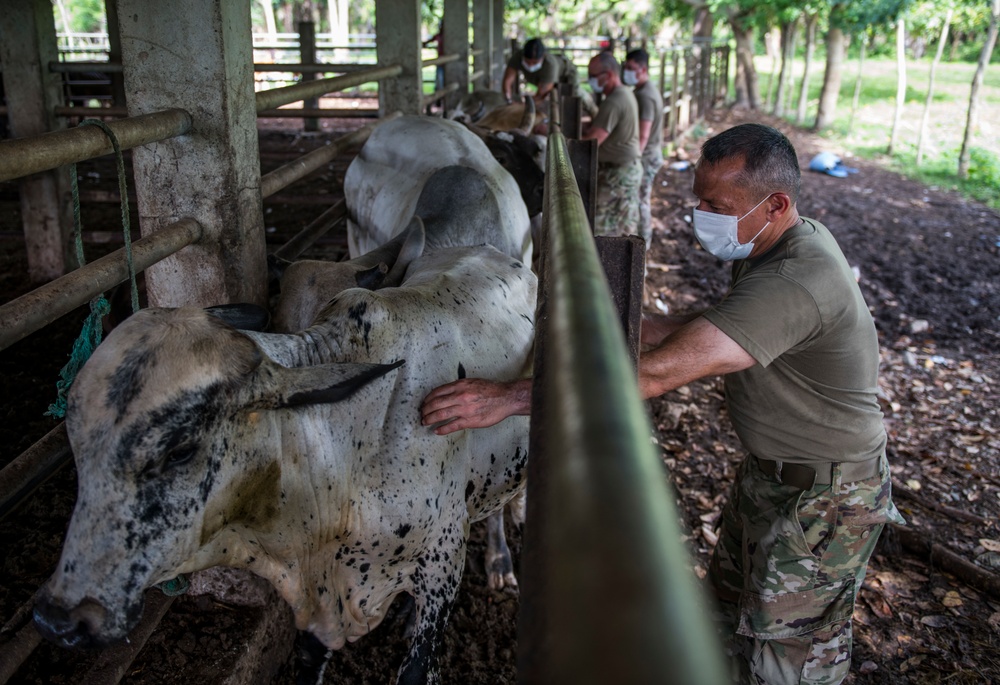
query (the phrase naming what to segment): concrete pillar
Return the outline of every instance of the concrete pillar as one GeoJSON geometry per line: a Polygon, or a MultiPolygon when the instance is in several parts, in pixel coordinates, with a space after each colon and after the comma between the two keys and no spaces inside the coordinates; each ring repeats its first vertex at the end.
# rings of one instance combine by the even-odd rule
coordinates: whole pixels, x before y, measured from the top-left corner
{"type": "Polygon", "coordinates": [[[444,103],[446,111],[456,107],[462,96],[468,92],[469,74],[468,60],[469,48],[468,34],[469,20],[469,0],[444,0],[443,11],[443,46],[444,54],[460,54],[460,60],[444,65],[445,72],[444,77],[445,84],[458,83],[458,90],[446,96],[444,103]]]}
{"type": "MultiPolygon", "coordinates": [[[[49,63],[58,60],[55,26],[51,0],[9,0],[0,13],[0,62],[3,66],[3,78],[11,137],[24,138],[64,128],[66,123],[53,115],[54,107],[64,103],[61,74],[50,72],[49,63]]],[[[69,166],[59,168],[20,179],[20,197],[30,279],[34,283],[47,282],[65,273],[68,268],[76,265],[71,240],[73,221],[69,166]]]]}
{"type": "Polygon", "coordinates": [[[378,62],[381,67],[399,63],[404,72],[398,77],[381,81],[379,87],[379,106],[381,116],[399,110],[404,114],[419,114],[421,109],[422,89],[422,80],[420,26],[420,0],[377,0],[376,5],[376,34],[378,62]]]}
{"type": "Polygon", "coordinates": [[[207,305],[232,302],[266,303],[266,251],[261,202],[260,176],[249,4],[241,0],[180,0],[172,4],[156,0],[118,0],[124,72],[129,114],[133,116],[171,108],[183,108],[193,116],[193,133],[134,149],[133,163],[142,235],[147,235],[186,216],[201,222],[205,233],[202,240],[145,271],[150,306],[207,305]]]}
{"type": "Polygon", "coordinates": [[[504,38],[504,14],[505,4],[504,0],[493,0],[492,7],[493,15],[491,28],[492,32],[492,43],[493,55],[491,67],[491,88],[499,91],[502,81],[502,77],[506,62],[504,53],[506,42],[504,38]]]}
{"type": "MultiPolygon", "coordinates": [[[[473,0],[473,49],[481,52],[474,57],[473,68],[474,72],[482,72],[483,76],[474,86],[484,89],[490,89],[495,86],[492,80],[493,70],[493,35],[492,26],[494,14],[492,8],[493,0],[473,0]]],[[[499,3],[504,0],[495,0],[499,3]]]]}

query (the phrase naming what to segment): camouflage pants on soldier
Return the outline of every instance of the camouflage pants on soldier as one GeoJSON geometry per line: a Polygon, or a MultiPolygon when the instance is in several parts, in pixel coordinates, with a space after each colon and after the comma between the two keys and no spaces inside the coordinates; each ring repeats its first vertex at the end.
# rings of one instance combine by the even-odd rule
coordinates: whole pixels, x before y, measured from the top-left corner
{"type": "Polygon", "coordinates": [[[642,169],[639,159],[622,166],[598,166],[597,193],[594,235],[626,236],[638,233],[639,213],[639,187],[642,177],[642,169]]]}
{"type": "Polygon", "coordinates": [[[656,175],[663,164],[662,154],[657,154],[649,158],[643,156],[642,161],[642,177],[639,189],[639,233],[645,241],[647,252],[650,248],[652,236],[651,213],[651,189],[656,175]]]}
{"type": "Polygon", "coordinates": [[[722,511],[722,527],[708,573],[722,609],[723,628],[739,673],[737,682],[755,685],[813,684],[836,685],[846,677],[850,668],[854,601],[879,534],[886,522],[904,522],[891,501],[890,476],[883,456],[881,475],[854,482],[842,482],[838,466],[834,466],[833,482],[806,490],[780,483],[760,470],[755,457],[748,457],[739,468],[729,501],[722,511]]]}

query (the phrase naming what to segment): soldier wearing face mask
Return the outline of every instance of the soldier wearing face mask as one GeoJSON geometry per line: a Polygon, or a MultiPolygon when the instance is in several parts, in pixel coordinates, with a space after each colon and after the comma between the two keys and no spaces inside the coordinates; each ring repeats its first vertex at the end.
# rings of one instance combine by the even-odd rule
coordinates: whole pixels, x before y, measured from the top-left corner
{"type": "Polygon", "coordinates": [[[536,37],[527,41],[522,49],[514,52],[506,66],[502,80],[502,91],[508,103],[512,102],[514,86],[519,72],[523,74],[527,83],[536,86],[537,90],[535,95],[536,105],[540,105],[556,83],[572,84],[575,95],[581,98],[585,112],[593,115],[597,110],[590,96],[581,89],[575,65],[564,56],[548,53],[542,41],[536,37]]]}
{"type": "Polygon", "coordinates": [[[631,88],[621,82],[619,64],[610,52],[601,52],[590,60],[588,67],[589,83],[592,90],[604,96],[597,114],[582,135],[582,139],[593,139],[598,141],[598,166],[596,211],[593,230],[595,235],[625,236],[639,233],[639,189],[642,177],[642,166],[640,162],[638,104],[631,88]]]}
{"type": "MultiPolygon", "coordinates": [[[[723,376],[729,417],[745,452],[721,518],[708,576],[719,610],[717,617],[739,683],[838,685],[848,676],[851,664],[853,607],[872,552],[886,522],[904,523],[893,503],[886,453],[887,437],[877,397],[879,346],[873,319],[847,261],[830,231],[820,223],[797,214],[800,172],[795,148],[780,131],[760,124],[742,124],[707,140],[695,169],[693,229],[702,247],[721,260],[733,260],[730,290],[720,302],[703,313],[689,316],[644,315],[641,337],[646,348],[639,361],[639,392],[646,398],[662,395],[706,376],[723,376]]],[[[421,406],[422,422],[442,435],[458,430],[490,426],[511,415],[531,413],[531,379],[500,383],[464,378],[431,391],[421,406]]]]}
{"type": "Polygon", "coordinates": [[[643,173],[639,189],[639,233],[646,242],[647,250],[650,248],[652,235],[651,214],[651,188],[656,175],[663,164],[662,145],[663,113],[664,105],[658,89],[649,78],[649,55],[644,49],[636,49],[627,53],[623,74],[623,83],[628,86],[633,86],[639,109],[639,144],[642,154],[641,158],[643,173]]]}

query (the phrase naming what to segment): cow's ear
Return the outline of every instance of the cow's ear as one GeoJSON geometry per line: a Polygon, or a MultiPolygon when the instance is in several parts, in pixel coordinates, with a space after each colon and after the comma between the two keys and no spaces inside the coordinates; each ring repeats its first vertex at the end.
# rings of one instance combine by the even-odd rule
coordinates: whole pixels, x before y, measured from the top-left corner
{"type": "Polygon", "coordinates": [[[410,263],[422,255],[425,245],[426,236],[424,224],[419,216],[414,216],[403,233],[404,237],[403,242],[395,262],[383,282],[382,287],[395,287],[400,284],[410,263]]]}
{"type": "Polygon", "coordinates": [[[355,281],[359,287],[370,290],[375,290],[382,286],[389,268],[383,261],[374,266],[355,273],[355,281]]]}
{"type": "Polygon", "coordinates": [[[249,303],[231,303],[204,308],[206,312],[212,316],[240,330],[263,331],[268,325],[270,321],[270,316],[266,309],[257,305],[249,303]]]}
{"type": "Polygon", "coordinates": [[[277,366],[272,367],[274,384],[268,383],[269,391],[253,403],[262,408],[286,408],[312,404],[332,403],[346,400],[366,385],[404,364],[405,359],[389,364],[338,363],[304,367],[288,368],[277,366]]]}

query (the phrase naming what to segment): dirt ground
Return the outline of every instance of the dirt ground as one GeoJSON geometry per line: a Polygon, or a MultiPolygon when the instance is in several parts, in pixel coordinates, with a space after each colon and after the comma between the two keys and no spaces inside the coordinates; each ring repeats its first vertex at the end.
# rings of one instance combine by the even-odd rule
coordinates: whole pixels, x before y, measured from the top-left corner
{"type": "MultiPolygon", "coordinates": [[[[883,360],[880,387],[898,504],[914,531],[984,569],[1000,568],[1000,444],[996,414],[1000,368],[997,352],[1000,324],[1000,215],[945,190],[924,187],[864,161],[846,160],[860,171],[844,180],[804,171],[799,211],[828,225],[856,271],[879,331],[883,360]]],[[[850,683],[1000,683],[1000,599],[979,582],[962,581],[895,536],[886,535],[876,552],[855,611],[855,656],[850,683]]],[[[702,577],[712,547],[720,508],[742,452],[725,416],[721,381],[706,379],[649,402],[649,409],[676,492],[695,573],[702,577]]],[[[227,606],[202,598],[180,597],[122,682],[147,685],[218,681],[235,660],[255,610],[227,606]]],[[[515,682],[517,596],[489,592],[483,568],[484,530],[474,528],[459,598],[446,632],[441,658],[443,683],[511,683],[515,682]]],[[[729,269],[696,246],[689,224],[691,172],[663,168],[654,187],[655,232],[647,284],[662,308],[676,313],[707,307],[725,293],[729,269]]],[[[73,468],[65,468],[13,515],[0,523],[0,623],[11,623],[0,635],[0,657],[22,608],[55,565],[76,489],[73,468]]],[[[7,463],[55,425],[43,412],[54,396],[54,385],[84,316],[81,311],[0,353],[0,466],[7,463]]],[[[372,634],[334,654],[324,680],[330,683],[389,683],[405,652],[402,618],[390,618],[372,634]]],[[[269,243],[272,250],[320,213],[337,193],[350,157],[345,157],[264,204],[269,243]]],[[[0,183],[0,303],[28,290],[15,185],[0,183]]],[[[10,682],[28,684],[81,682],[95,655],[68,653],[43,644],[10,682]]],[[[264,172],[324,142],[328,134],[301,135],[271,128],[260,136],[264,172]]],[[[108,238],[117,226],[118,205],[91,202],[84,206],[84,225],[91,238],[108,238]]],[[[83,190],[117,190],[111,162],[80,166],[83,190]]],[[[815,136],[779,123],[796,145],[803,168],[825,142],[815,136]]],[[[768,119],[743,112],[723,112],[706,126],[705,136],[742,121],[768,119]]],[[[343,237],[334,235],[321,242],[309,255],[335,258],[344,251],[343,237]]],[[[111,242],[88,245],[88,259],[118,246],[111,242]]],[[[290,661],[273,682],[278,685],[293,683],[290,661]]],[[[701,138],[684,141],[683,149],[695,159],[701,138]]],[[[509,533],[516,563],[520,549],[520,535],[509,533]]]]}

